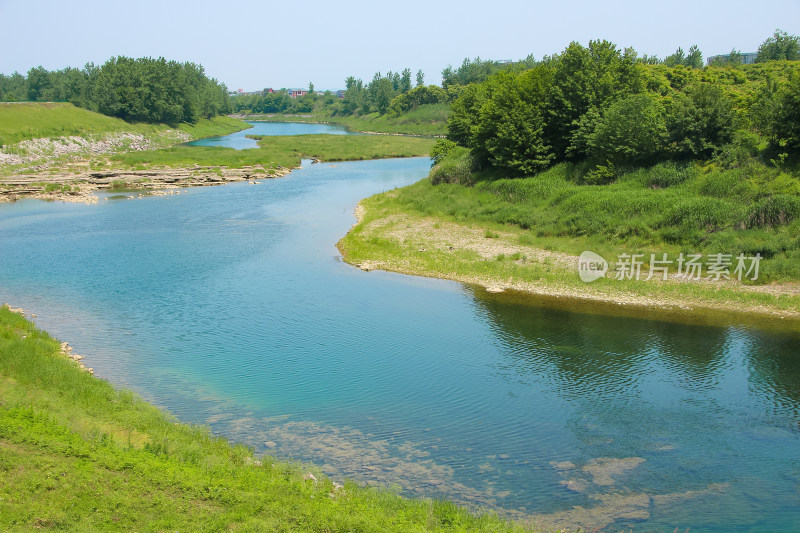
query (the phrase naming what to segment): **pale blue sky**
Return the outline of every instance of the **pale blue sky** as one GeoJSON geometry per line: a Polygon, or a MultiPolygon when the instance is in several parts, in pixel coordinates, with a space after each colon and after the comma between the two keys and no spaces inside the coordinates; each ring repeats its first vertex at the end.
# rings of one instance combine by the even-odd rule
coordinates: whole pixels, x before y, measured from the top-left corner
{"type": "Polygon", "coordinates": [[[163,57],[203,64],[207,72],[234,89],[256,90],[266,87],[306,87],[311,80],[318,89],[343,88],[345,76],[354,75],[368,81],[376,71],[423,69],[428,83],[441,83],[441,70],[449,64],[457,67],[466,56],[488,59],[520,59],[532,53],[537,58],[561,51],[572,40],[587,44],[590,39],[605,38],[622,47],[632,46],[639,52],[664,57],[678,48],[698,44],[705,56],[729,52],[732,47],[751,52],[778,27],[794,35],[800,34],[800,0],[782,0],[765,2],[682,0],[652,3],[623,0],[571,1],[438,2],[434,0],[407,0],[391,2],[353,0],[215,1],[135,0],[121,3],[113,0],[66,1],[0,0],[0,73],[24,72],[39,64],[50,70],[83,65],[89,61],[101,64],[114,55],[163,57]]]}

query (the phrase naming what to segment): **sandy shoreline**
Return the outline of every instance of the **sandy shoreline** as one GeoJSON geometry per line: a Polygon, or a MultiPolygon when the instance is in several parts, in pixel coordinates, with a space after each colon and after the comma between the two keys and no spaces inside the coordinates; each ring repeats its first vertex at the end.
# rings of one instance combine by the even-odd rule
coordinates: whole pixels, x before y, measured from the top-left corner
{"type": "MultiPolygon", "coordinates": [[[[791,322],[800,320],[800,308],[789,309],[722,299],[711,301],[665,293],[646,295],[630,292],[622,285],[617,289],[601,289],[589,284],[570,284],[541,278],[537,282],[481,276],[421,267],[419,262],[408,256],[401,260],[379,257],[356,260],[348,257],[343,240],[337,245],[345,261],[363,270],[385,270],[404,274],[451,280],[479,287],[489,293],[568,300],[590,304],[616,306],[628,313],[652,312],[677,315],[683,313],[723,313],[733,316],[773,319],[786,319],[791,322]]],[[[478,256],[477,261],[490,261],[499,255],[523,254],[529,262],[550,264],[566,272],[574,272],[577,279],[578,257],[572,255],[520,244],[513,234],[499,234],[496,238],[486,239],[482,228],[465,226],[428,217],[423,218],[395,215],[373,220],[361,228],[359,239],[373,237],[389,239],[407,246],[413,243],[409,256],[415,253],[442,253],[456,255],[460,252],[468,252],[478,256]]],[[[714,286],[745,294],[767,294],[777,297],[800,297],[800,283],[776,283],[764,285],[746,285],[731,281],[718,283],[714,286]]],[[[655,287],[660,283],[667,285],[707,284],[712,282],[670,280],[666,282],[643,282],[655,287]]],[[[357,221],[350,231],[363,224],[366,211],[362,201],[356,208],[355,214],[357,221]]]]}

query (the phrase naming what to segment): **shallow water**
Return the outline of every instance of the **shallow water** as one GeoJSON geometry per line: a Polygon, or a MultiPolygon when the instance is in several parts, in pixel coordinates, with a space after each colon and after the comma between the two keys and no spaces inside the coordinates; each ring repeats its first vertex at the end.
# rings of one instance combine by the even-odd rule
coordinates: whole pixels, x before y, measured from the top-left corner
{"type": "Polygon", "coordinates": [[[294,123],[247,122],[254,127],[228,135],[201,139],[186,144],[190,146],[206,146],[227,147],[239,150],[246,149],[259,148],[256,140],[247,138],[248,135],[282,136],[287,135],[320,134],[345,135],[361,135],[361,133],[351,132],[343,126],[324,124],[294,123]]]}
{"type": "Polygon", "coordinates": [[[593,308],[492,294],[455,283],[382,272],[363,272],[342,262],[334,245],[354,221],[353,208],[362,197],[416,181],[428,172],[427,158],[305,165],[284,178],[184,190],[178,195],[103,200],[97,205],[75,205],[27,200],[0,206],[0,299],[38,314],[37,324],[72,344],[101,377],[130,388],[187,421],[209,424],[214,431],[251,444],[257,451],[314,462],[335,478],[399,485],[408,493],[451,498],[464,504],[498,506],[520,517],[534,515],[544,524],[673,531],[791,531],[800,521],[800,332],[726,322],[711,324],[599,313],[593,308]]]}

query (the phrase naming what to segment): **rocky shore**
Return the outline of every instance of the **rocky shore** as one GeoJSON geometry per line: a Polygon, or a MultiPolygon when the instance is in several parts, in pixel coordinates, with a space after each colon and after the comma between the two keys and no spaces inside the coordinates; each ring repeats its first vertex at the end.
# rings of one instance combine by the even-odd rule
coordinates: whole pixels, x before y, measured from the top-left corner
{"type": "MultiPolygon", "coordinates": [[[[86,357],[73,353],[73,348],[66,342],[61,342],[59,354],[69,360],[75,363],[81,370],[94,376],[94,372],[93,368],[86,366],[83,361],[86,357]]],[[[1,306],[7,309],[12,313],[16,313],[24,317],[37,318],[36,314],[30,313],[26,313],[25,309],[13,307],[10,304],[6,303],[1,306]]]]}
{"type": "Polygon", "coordinates": [[[25,198],[82,203],[96,203],[99,198],[93,192],[108,190],[130,190],[159,191],[186,187],[219,185],[227,183],[246,181],[257,183],[257,180],[283,176],[289,173],[291,169],[280,167],[275,169],[257,165],[238,168],[214,167],[199,167],[168,169],[91,171],[79,173],[42,174],[20,175],[0,179],[0,201],[14,201],[25,198]]]}

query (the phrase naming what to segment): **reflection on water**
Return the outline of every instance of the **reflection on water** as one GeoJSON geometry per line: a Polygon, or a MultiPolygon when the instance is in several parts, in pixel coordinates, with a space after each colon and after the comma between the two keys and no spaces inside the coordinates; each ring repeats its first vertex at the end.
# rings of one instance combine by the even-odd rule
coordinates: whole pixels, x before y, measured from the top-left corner
{"type": "Polygon", "coordinates": [[[657,319],[662,315],[605,313],[605,307],[521,299],[511,294],[495,295],[453,283],[380,272],[362,272],[340,262],[334,244],[353,222],[352,208],[361,197],[419,180],[430,168],[428,159],[409,159],[306,166],[284,178],[265,180],[257,187],[241,184],[187,190],[178,195],[102,202],[91,206],[26,201],[0,206],[0,299],[35,311],[40,325],[71,343],[101,377],[131,388],[187,421],[209,424],[214,431],[251,444],[256,451],[313,462],[335,478],[351,477],[366,483],[400,486],[407,493],[450,498],[470,506],[493,506],[552,527],[590,527],[711,530],[786,530],[800,521],[796,495],[800,481],[800,370],[798,329],[765,323],[750,325],[723,317],[657,319]]]}
{"type": "Polygon", "coordinates": [[[798,440],[800,433],[800,335],[796,328],[756,329],[740,324],[708,326],[691,325],[693,316],[684,317],[684,323],[593,314],[584,309],[577,313],[562,303],[557,308],[513,295],[494,295],[477,290],[475,300],[504,346],[506,379],[543,385],[573,406],[578,414],[567,421],[578,445],[553,466],[562,474],[562,485],[569,491],[587,494],[596,505],[547,517],[560,527],[579,517],[596,520],[593,510],[606,514],[609,498],[623,498],[614,513],[617,526],[633,519],[648,519],[651,526],[689,525],[708,529],[785,530],[797,522],[796,501],[800,467],[798,440]],[[726,520],[708,509],[708,505],[729,510],[726,520]],[[771,513],[775,522],[763,520],[771,513]]]}

